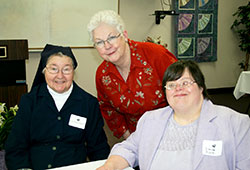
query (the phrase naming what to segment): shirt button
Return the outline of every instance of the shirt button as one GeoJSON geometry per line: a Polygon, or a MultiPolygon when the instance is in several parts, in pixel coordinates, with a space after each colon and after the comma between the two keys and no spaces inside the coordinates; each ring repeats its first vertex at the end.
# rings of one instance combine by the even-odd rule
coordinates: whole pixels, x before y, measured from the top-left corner
{"type": "Polygon", "coordinates": [[[59,140],[60,139],[60,135],[58,135],[55,137],[59,140]]]}
{"type": "Polygon", "coordinates": [[[51,168],[53,166],[50,164],[48,164],[48,168],[51,168]]]}
{"type": "Polygon", "coordinates": [[[61,120],[61,117],[59,116],[56,118],[59,120],[61,120]]]}
{"type": "Polygon", "coordinates": [[[51,148],[53,149],[51,150],[54,150],[55,152],[56,148],[55,146],[51,148]]]}

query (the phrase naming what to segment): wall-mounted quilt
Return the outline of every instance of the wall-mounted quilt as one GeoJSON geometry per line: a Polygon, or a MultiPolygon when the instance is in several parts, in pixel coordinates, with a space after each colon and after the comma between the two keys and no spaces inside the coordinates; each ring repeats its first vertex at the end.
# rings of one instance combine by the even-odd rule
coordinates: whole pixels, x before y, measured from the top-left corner
{"type": "Polygon", "coordinates": [[[191,59],[197,62],[209,62],[217,60],[217,29],[218,7],[218,0],[178,0],[175,4],[175,9],[178,14],[175,20],[176,31],[175,38],[176,42],[175,43],[176,55],[178,59],[191,59]]]}

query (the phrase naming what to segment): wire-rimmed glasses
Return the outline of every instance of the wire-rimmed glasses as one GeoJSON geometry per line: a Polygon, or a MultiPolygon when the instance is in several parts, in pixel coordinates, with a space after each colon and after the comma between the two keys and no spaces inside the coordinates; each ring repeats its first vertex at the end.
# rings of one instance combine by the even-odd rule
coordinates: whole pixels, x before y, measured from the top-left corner
{"type": "Polygon", "coordinates": [[[184,80],[179,83],[169,82],[164,86],[167,90],[174,90],[175,89],[179,86],[181,88],[186,88],[190,86],[195,83],[197,83],[193,80],[184,80]]]}
{"type": "Polygon", "coordinates": [[[66,66],[61,69],[61,70],[56,66],[46,66],[46,70],[50,73],[52,74],[56,74],[59,73],[60,70],[64,75],[68,75],[72,73],[73,69],[73,67],[71,66],[66,66]]]}
{"type": "Polygon", "coordinates": [[[94,43],[94,46],[98,48],[103,48],[104,47],[106,42],[110,44],[111,45],[113,45],[119,37],[120,37],[121,33],[115,36],[111,36],[109,37],[105,40],[100,40],[94,43]]]}

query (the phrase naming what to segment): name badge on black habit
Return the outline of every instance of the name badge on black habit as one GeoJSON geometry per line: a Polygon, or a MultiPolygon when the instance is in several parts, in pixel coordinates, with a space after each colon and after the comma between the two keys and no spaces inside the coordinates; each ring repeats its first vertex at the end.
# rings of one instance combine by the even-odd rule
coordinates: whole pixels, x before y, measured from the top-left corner
{"type": "Polygon", "coordinates": [[[85,129],[85,127],[87,119],[84,117],[79,116],[77,115],[71,114],[70,119],[68,125],[74,127],[82,129],[85,129]]]}

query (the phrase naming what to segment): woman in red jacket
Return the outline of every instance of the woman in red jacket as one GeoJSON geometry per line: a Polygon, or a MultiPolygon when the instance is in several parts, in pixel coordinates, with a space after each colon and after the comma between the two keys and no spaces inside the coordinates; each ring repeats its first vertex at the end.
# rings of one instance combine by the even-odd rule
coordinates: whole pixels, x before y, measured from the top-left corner
{"type": "Polygon", "coordinates": [[[99,12],[92,17],[88,25],[88,30],[92,41],[99,54],[104,60],[98,68],[96,72],[96,85],[98,98],[102,114],[106,121],[109,127],[113,132],[114,136],[120,138],[122,135],[125,139],[135,130],[137,122],[142,115],[147,111],[166,106],[166,103],[163,92],[161,88],[161,84],[164,72],[169,65],[177,61],[176,57],[163,46],[147,42],[137,42],[129,39],[122,20],[120,16],[115,11],[105,10],[99,12]]]}

